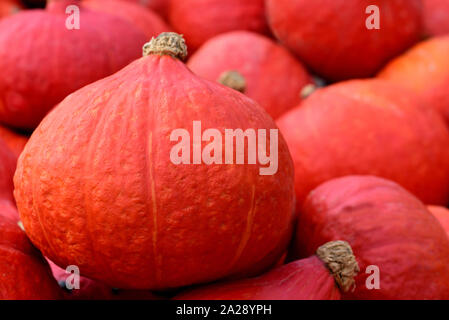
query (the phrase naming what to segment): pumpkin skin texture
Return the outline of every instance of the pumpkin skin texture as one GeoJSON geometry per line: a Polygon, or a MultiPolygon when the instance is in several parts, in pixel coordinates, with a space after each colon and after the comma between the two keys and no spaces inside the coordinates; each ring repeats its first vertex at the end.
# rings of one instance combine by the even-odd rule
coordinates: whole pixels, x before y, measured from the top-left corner
{"type": "Polygon", "coordinates": [[[449,62],[447,58],[447,53],[449,50],[449,35],[442,37],[436,37],[418,44],[402,55],[392,61],[378,74],[378,78],[388,80],[412,90],[430,107],[434,108],[442,114],[449,125],[449,94],[447,89],[449,85],[449,62]]]}
{"type": "Polygon", "coordinates": [[[446,232],[447,235],[449,235],[449,211],[446,207],[438,206],[427,206],[428,210],[435,216],[440,223],[443,228],[446,232]]]}
{"type": "Polygon", "coordinates": [[[16,163],[17,159],[1,137],[0,138],[0,201],[5,200],[9,201],[14,203],[13,190],[14,189],[13,184],[13,180],[14,172],[16,168],[16,163]]]}
{"type": "Polygon", "coordinates": [[[245,31],[235,31],[216,36],[208,41],[197,51],[190,58],[187,65],[195,74],[212,81],[217,81],[224,72],[231,70],[237,71],[245,78],[246,86],[244,93],[257,102],[275,119],[288,110],[296,106],[301,100],[300,92],[306,85],[311,84],[312,80],[303,66],[287,50],[270,39],[256,33],[245,31]]]}
{"type": "MultiPolygon", "coordinates": [[[[291,236],[294,202],[293,166],[287,146],[280,134],[278,143],[278,172],[270,176],[259,176],[259,165],[174,165],[170,159],[171,148],[177,143],[169,141],[173,129],[184,128],[192,135],[192,121],[201,121],[202,128],[216,128],[222,132],[226,128],[276,129],[274,122],[254,101],[231,89],[195,76],[181,61],[166,55],[151,54],[134,62],[116,74],[83,88],[69,96],[47,116],[33,134],[20,158],[15,178],[15,194],[22,220],[33,243],[50,259],[59,265],[77,265],[87,277],[99,280],[115,288],[130,289],[163,289],[216,280],[228,276],[241,276],[258,272],[276,263],[286,248],[291,236]]],[[[161,34],[151,45],[167,40],[182,44],[178,36],[161,34]]]]}
{"type": "Polygon", "coordinates": [[[34,10],[24,11],[0,21],[0,122],[10,126],[29,130],[34,129],[45,115],[51,109],[70,93],[90,83],[116,72],[138,57],[141,52],[141,47],[146,39],[145,35],[124,20],[113,16],[91,11],[81,7],[80,20],[83,26],[78,30],[68,30],[65,25],[67,17],[65,10],[68,4],[80,4],[76,1],[57,1],[50,3],[46,10],[34,10]]]}
{"type": "Polygon", "coordinates": [[[154,36],[155,37],[161,33],[172,30],[157,14],[150,10],[143,10],[138,4],[130,3],[120,0],[84,0],[82,5],[95,11],[112,14],[122,18],[133,24],[143,32],[148,40],[154,36]]]}
{"type": "Polygon", "coordinates": [[[263,34],[269,34],[270,32],[266,21],[264,0],[229,0],[225,1],[219,0],[171,0],[170,13],[170,20],[171,24],[177,32],[183,34],[185,38],[190,51],[193,52],[209,39],[219,34],[231,31],[240,30],[245,30],[257,32],[263,34]]]}
{"type": "Polygon", "coordinates": [[[23,149],[26,144],[28,140],[28,137],[17,133],[7,128],[0,126],[0,139],[3,139],[6,144],[9,148],[16,156],[18,158],[23,150],[23,149]]]}
{"type": "Polygon", "coordinates": [[[31,244],[23,231],[19,227],[16,221],[0,213],[0,300],[52,300],[61,298],[60,290],[55,280],[52,278],[50,269],[41,255],[31,244]]]}
{"type": "Polygon", "coordinates": [[[295,239],[297,257],[309,256],[323,242],[341,239],[350,244],[357,259],[361,271],[356,277],[356,289],[352,292],[343,293],[343,298],[354,299],[449,299],[449,267],[447,263],[449,256],[449,240],[440,224],[419,200],[395,183],[381,178],[369,176],[349,176],[326,182],[310,193],[299,215],[295,239]],[[365,272],[370,265],[378,266],[380,274],[380,289],[368,289],[366,283],[373,283],[368,278],[374,272],[365,272]]]}
{"type": "Polygon", "coordinates": [[[298,208],[310,191],[327,180],[348,175],[374,175],[395,181],[414,194],[427,204],[446,204],[449,200],[449,134],[442,118],[434,110],[421,105],[413,93],[382,80],[352,80],[317,90],[298,107],[290,111],[282,117],[277,122],[289,146],[295,165],[295,183],[298,208]]]}
{"type": "Polygon", "coordinates": [[[417,41],[421,30],[421,0],[415,0],[318,0],[314,1],[304,0],[266,0],[267,18],[275,36],[292,51],[307,65],[319,75],[333,81],[373,76],[388,60],[397,55],[417,41]],[[365,13],[369,5],[376,5],[380,12],[380,29],[369,30],[365,24],[370,15],[365,13]]]}
{"type": "Polygon", "coordinates": [[[3,17],[5,17],[18,12],[22,7],[17,1],[11,0],[2,0],[0,3],[0,19],[3,17]]]}
{"type": "MultiPolygon", "coordinates": [[[[191,290],[181,294],[175,298],[181,300],[341,300],[340,290],[333,276],[330,272],[326,263],[322,259],[315,255],[308,258],[296,261],[290,263],[276,268],[258,277],[225,283],[220,283],[191,290]]],[[[354,257],[350,251],[351,258],[348,261],[354,265],[348,267],[352,268],[350,284],[345,290],[349,290],[353,286],[355,274],[359,271],[357,263],[354,257]]]]}
{"type": "Polygon", "coordinates": [[[423,13],[424,27],[426,35],[433,36],[443,35],[449,33],[449,2],[445,0],[423,0],[423,13]]]}

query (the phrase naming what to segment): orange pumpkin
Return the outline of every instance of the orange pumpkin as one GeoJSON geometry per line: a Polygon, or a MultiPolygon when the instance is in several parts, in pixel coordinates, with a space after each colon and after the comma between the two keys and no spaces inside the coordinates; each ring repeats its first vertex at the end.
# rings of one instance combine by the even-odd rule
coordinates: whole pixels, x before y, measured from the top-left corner
{"type": "MultiPolygon", "coordinates": [[[[42,256],[32,245],[28,239],[24,231],[20,229],[16,221],[8,216],[3,214],[3,208],[0,203],[0,300],[22,300],[61,299],[62,295],[57,283],[53,278],[49,267],[42,256]]],[[[8,210],[12,209],[9,206],[8,210]]]]}
{"type": "Polygon", "coordinates": [[[146,40],[145,35],[125,20],[110,15],[84,9],[77,0],[54,0],[48,3],[47,9],[26,10],[0,21],[0,122],[12,127],[30,130],[34,129],[48,112],[69,94],[90,83],[116,72],[138,57],[141,51],[141,43],[146,40]],[[80,29],[71,30],[76,27],[76,19],[66,14],[66,7],[75,3],[80,9],[80,29]]]}
{"type": "Polygon", "coordinates": [[[423,14],[425,33],[428,35],[432,36],[448,34],[449,32],[449,2],[446,0],[423,0],[423,14]]]}
{"type": "Polygon", "coordinates": [[[377,80],[354,80],[340,83],[318,90],[305,100],[301,105],[285,114],[277,122],[289,146],[295,166],[295,182],[298,205],[300,205],[309,192],[327,180],[348,175],[375,175],[395,181],[413,193],[427,204],[449,204],[449,132],[441,116],[432,109],[420,104],[418,99],[409,91],[386,81],[377,80]]]}
{"type": "MultiPolygon", "coordinates": [[[[225,73],[230,72],[237,72],[243,77],[244,85],[240,90],[257,102],[275,119],[298,104],[301,100],[301,93],[302,89],[313,82],[311,78],[301,63],[294,58],[287,50],[270,39],[256,33],[245,31],[235,31],[216,36],[209,40],[196,52],[190,58],[187,65],[195,74],[212,81],[219,81],[223,84],[233,87],[236,82],[232,77],[226,78],[225,73]]],[[[239,90],[238,86],[234,88],[239,90]]]]}
{"type": "Polygon", "coordinates": [[[379,73],[378,78],[385,79],[412,90],[423,100],[427,107],[435,109],[440,112],[449,124],[449,61],[447,57],[449,50],[449,35],[442,37],[436,37],[418,44],[403,55],[398,57],[392,61],[379,73]]]}
{"type": "Polygon", "coordinates": [[[171,31],[171,28],[156,14],[150,10],[144,10],[137,4],[120,0],[83,0],[82,4],[86,7],[96,11],[112,14],[122,18],[133,24],[143,32],[148,39],[158,35],[163,32],[171,31]]]}
{"type": "MultiPolygon", "coordinates": [[[[50,259],[60,266],[78,265],[82,273],[116,288],[131,289],[163,289],[216,280],[225,277],[255,274],[276,263],[285,250],[291,235],[294,204],[293,167],[287,146],[281,135],[276,139],[277,128],[273,121],[256,103],[239,92],[195,76],[181,61],[187,54],[184,40],[178,34],[162,34],[144,47],[146,55],[114,75],[92,84],[70,95],[49,114],[34,132],[21,155],[15,177],[15,194],[22,221],[31,240],[50,259]],[[221,146],[213,152],[217,157],[209,165],[197,159],[191,164],[190,150],[185,153],[189,160],[178,162],[179,131],[197,140],[199,128],[193,130],[194,121],[200,121],[203,129],[215,129],[214,137],[225,134],[225,129],[255,129],[266,133],[267,140],[259,140],[260,146],[278,144],[278,170],[270,175],[261,175],[262,164],[225,164],[221,146]]],[[[206,140],[189,149],[198,156],[199,147],[204,148],[203,156],[208,154],[206,140]]],[[[236,154],[237,144],[233,138],[232,155],[236,154]]]]}

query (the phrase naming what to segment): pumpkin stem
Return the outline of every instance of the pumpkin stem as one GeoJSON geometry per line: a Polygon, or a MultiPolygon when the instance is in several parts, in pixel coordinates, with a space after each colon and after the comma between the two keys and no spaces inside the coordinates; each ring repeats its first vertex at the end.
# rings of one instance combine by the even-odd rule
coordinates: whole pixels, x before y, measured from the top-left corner
{"type": "Polygon", "coordinates": [[[355,257],[353,254],[351,246],[346,241],[342,241],[337,241],[329,242],[319,247],[316,252],[317,256],[323,261],[334,277],[337,284],[344,293],[351,289],[355,290],[355,280],[354,278],[360,270],[355,257]]]}
{"type": "Polygon", "coordinates": [[[244,93],[246,89],[246,80],[238,71],[230,70],[222,73],[219,78],[218,82],[224,85],[242,93],[244,93]]]}
{"type": "Polygon", "coordinates": [[[317,86],[314,84],[306,84],[302,89],[300,95],[302,99],[306,99],[308,97],[317,90],[317,86]]]}
{"type": "Polygon", "coordinates": [[[153,54],[162,56],[167,55],[180,60],[183,61],[185,60],[188,54],[187,47],[184,39],[182,35],[172,32],[164,32],[155,38],[153,37],[150,42],[146,43],[143,47],[143,56],[147,56],[153,54]]]}

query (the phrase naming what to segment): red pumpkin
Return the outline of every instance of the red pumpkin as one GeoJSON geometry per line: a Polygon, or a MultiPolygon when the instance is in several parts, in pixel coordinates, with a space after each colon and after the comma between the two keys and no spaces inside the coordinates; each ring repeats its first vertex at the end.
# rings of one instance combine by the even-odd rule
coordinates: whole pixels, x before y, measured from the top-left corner
{"type": "Polygon", "coordinates": [[[427,206],[428,210],[435,216],[440,223],[443,228],[449,236],[449,211],[446,207],[438,206],[427,206]]]}
{"type": "Polygon", "coordinates": [[[1,126],[0,127],[0,139],[3,139],[6,144],[9,148],[16,156],[18,158],[20,155],[22,151],[28,140],[28,137],[25,136],[17,133],[5,127],[1,126]]]}
{"type": "MultiPolygon", "coordinates": [[[[300,62],[295,59],[286,49],[267,38],[255,33],[244,31],[236,31],[216,36],[207,42],[189,59],[188,66],[194,73],[208,80],[217,81],[223,75],[230,71],[236,71],[242,75],[244,83],[243,92],[262,106],[274,119],[297,105],[301,100],[301,91],[305,86],[310,84],[312,80],[300,62]]],[[[232,87],[234,78],[226,78],[222,83],[232,87]]]]}
{"type": "Polygon", "coordinates": [[[122,19],[113,16],[87,10],[81,7],[79,31],[66,29],[66,21],[69,17],[66,13],[66,6],[74,3],[80,6],[77,0],[57,0],[51,2],[46,10],[29,10],[0,21],[0,122],[15,127],[26,129],[34,129],[48,111],[69,94],[81,87],[113,73],[138,57],[141,52],[141,48],[146,38],[144,34],[122,19]]]}
{"type": "MultiPolygon", "coordinates": [[[[77,265],[87,277],[97,279],[113,287],[128,289],[163,289],[216,280],[228,276],[238,276],[256,273],[276,263],[286,248],[291,232],[293,213],[293,167],[288,149],[281,135],[278,140],[278,171],[272,175],[260,175],[261,164],[228,165],[224,164],[174,164],[177,142],[169,140],[175,129],[185,129],[184,134],[192,135],[193,121],[201,121],[201,129],[217,128],[219,135],[226,129],[246,129],[277,130],[274,122],[254,101],[231,89],[195,76],[178,58],[185,58],[187,49],[181,36],[165,32],[145,46],[146,55],[114,75],[90,85],[69,96],[47,116],[31,137],[19,161],[15,179],[15,194],[22,220],[32,241],[46,256],[59,265],[77,265]]],[[[274,136],[266,144],[273,142],[274,136]]]]}
{"type": "Polygon", "coordinates": [[[133,24],[143,32],[146,36],[149,39],[158,35],[163,32],[169,31],[172,29],[156,14],[150,10],[142,10],[141,6],[121,0],[83,0],[83,5],[95,11],[112,14],[122,18],[133,24]]]}
{"type": "Polygon", "coordinates": [[[413,93],[385,81],[377,80],[353,80],[317,90],[299,106],[286,114],[278,120],[278,124],[287,142],[295,164],[295,182],[297,200],[300,205],[309,192],[320,184],[328,180],[347,175],[376,175],[395,181],[416,195],[426,204],[445,204],[449,202],[449,132],[442,119],[434,110],[418,103],[413,93]]]}
{"type": "Polygon", "coordinates": [[[6,200],[14,203],[13,190],[13,177],[16,166],[17,159],[2,138],[0,136],[0,200],[6,200]]]}
{"type": "Polygon", "coordinates": [[[443,116],[449,125],[449,93],[447,88],[449,87],[449,62],[446,55],[449,51],[449,36],[444,37],[437,37],[418,44],[403,55],[393,60],[379,73],[378,78],[389,80],[412,90],[426,103],[427,107],[437,109],[443,116]]]}
{"type": "Polygon", "coordinates": [[[318,74],[330,80],[338,80],[367,77],[375,74],[388,60],[397,55],[417,41],[421,30],[421,0],[314,0],[266,0],[267,14],[270,25],[277,38],[297,55],[305,63],[318,74]],[[372,13],[366,14],[367,8],[374,5],[379,9],[380,29],[367,29],[367,23],[370,27],[372,13]]]}
{"type": "Polygon", "coordinates": [[[5,17],[12,14],[17,13],[22,7],[19,3],[18,1],[12,0],[2,0],[0,3],[0,18],[5,17]]]}
{"type": "MultiPolygon", "coordinates": [[[[67,278],[72,275],[49,260],[48,261],[51,268],[53,275],[58,282],[64,293],[64,298],[67,300],[129,300],[133,299],[138,300],[154,300],[158,299],[157,297],[148,291],[138,291],[136,290],[126,291],[114,289],[100,282],[81,276],[79,278],[79,289],[67,289],[67,278]]],[[[69,279],[70,282],[73,279],[69,279]]]]}
{"type": "Polygon", "coordinates": [[[231,31],[240,30],[245,30],[257,32],[264,34],[269,34],[269,29],[266,21],[264,0],[247,0],[243,1],[239,0],[171,0],[170,13],[170,22],[177,32],[182,33],[185,37],[190,51],[194,51],[209,39],[219,34],[231,31]]]}
{"type": "Polygon", "coordinates": [[[56,282],[51,275],[50,269],[41,255],[32,245],[26,236],[25,232],[20,229],[16,221],[4,215],[0,211],[0,300],[20,300],[61,299],[60,290],[56,282]]]}
{"type": "Polygon", "coordinates": [[[169,8],[171,0],[123,0],[125,1],[139,4],[148,8],[155,11],[163,17],[166,18],[168,17],[169,8]]]}
{"type": "Polygon", "coordinates": [[[449,2],[446,0],[423,0],[423,10],[424,28],[427,35],[434,36],[441,35],[449,33],[449,2]]]}
{"type": "Polygon", "coordinates": [[[353,288],[355,276],[359,270],[357,263],[350,247],[345,241],[333,241],[318,248],[316,255],[305,259],[296,261],[272,270],[265,274],[258,277],[231,282],[214,284],[196,289],[180,294],[176,299],[183,300],[340,300],[341,296],[340,290],[347,291],[353,288]]]}
{"type": "Polygon", "coordinates": [[[343,293],[343,297],[353,299],[449,299],[449,240],[439,223],[419,200],[395,183],[377,177],[361,176],[349,176],[324,183],[310,193],[299,215],[295,240],[297,257],[304,257],[314,253],[317,247],[324,242],[340,239],[347,241],[351,246],[359,264],[361,271],[356,278],[356,289],[352,292],[343,293]]]}

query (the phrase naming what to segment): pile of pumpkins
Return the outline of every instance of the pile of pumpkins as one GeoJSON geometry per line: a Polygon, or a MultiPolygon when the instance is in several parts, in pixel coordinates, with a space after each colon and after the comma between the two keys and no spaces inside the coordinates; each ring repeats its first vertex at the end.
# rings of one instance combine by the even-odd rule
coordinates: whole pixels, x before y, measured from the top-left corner
{"type": "Polygon", "coordinates": [[[436,0],[87,0],[58,0],[36,1],[3,0],[0,4],[0,299],[255,299],[259,300],[336,299],[449,299],[449,144],[449,1],[436,0]],[[229,144],[215,141],[230,130],[242,133],[248,151],[239,149],[236,138],[229,144]],[[257,132],[258,157],[251,157],[251,130],[257,132]],[[275,162],[275,171],[265,175],[268,153],[275,162]],[[182,133],[194,137],[183,145],[182,133]]]}

